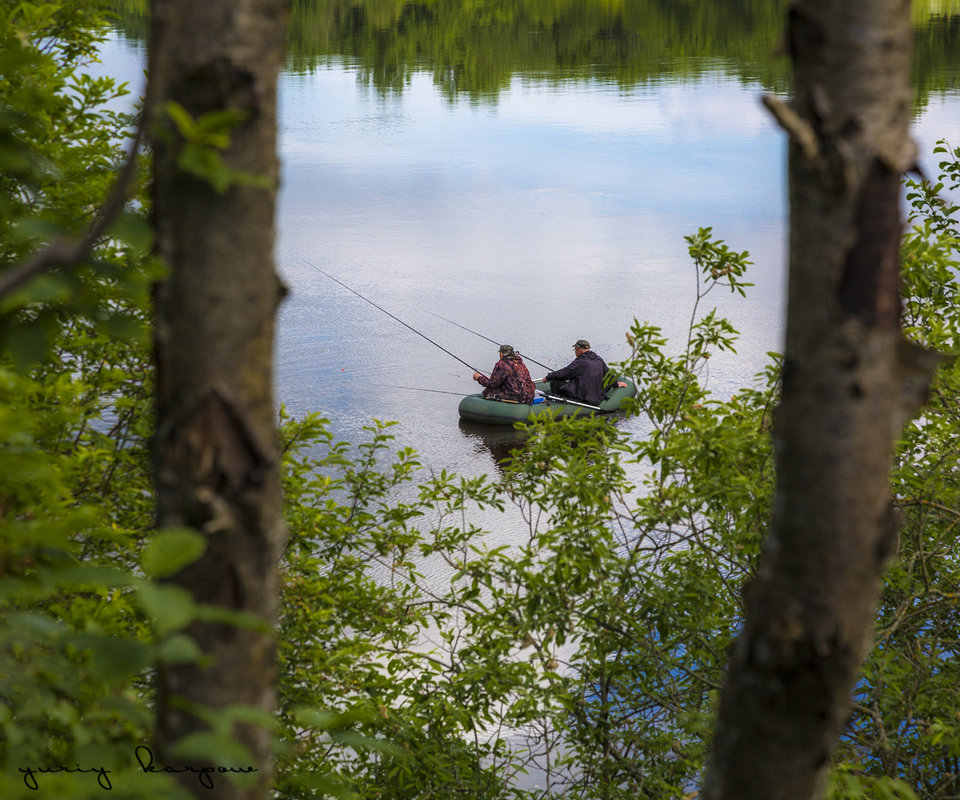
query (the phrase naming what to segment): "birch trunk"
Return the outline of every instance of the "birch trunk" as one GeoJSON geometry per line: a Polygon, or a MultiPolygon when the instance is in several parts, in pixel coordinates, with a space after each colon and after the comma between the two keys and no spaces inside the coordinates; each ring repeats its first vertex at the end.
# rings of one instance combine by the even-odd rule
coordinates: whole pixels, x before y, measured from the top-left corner
{"type": "MultiPolygon", "coordinates": [[[[157,247],[170,272],[156,291],[157,429],[155,452],[159,526],[191,526],[206,535],[209,549],[201,560],[172,578],[200,602],[252,614],[271,626],[275,621],[278,593],[278,561],[285,538],[281,515],[272,372],[275,315],[282,293],[273,258],[276,181],[276,87],[283,50],[287,9],[285,0],[152,0],[148,95],[153,99],[155,167],[153,195],[157,247]],[[232,183],[222,194],[207,181],[181,169],[182,140],[163,112],[172,100],[197,119],[210,112],[232,110],[244,114],[221,157],[227,168],[267,177],[270,189],[232,183]]],[[[194,623],[189,630],[209,658],[209,665],[162,666],[158,683],[157,757],[165,764],[177,766],[170,750],[179,739],[205,727],[187,707],[189,703],[216,708],[245,703],[271,715],[275,707],[275,647],[272,635],[222,624],[194,623]]],[[[269,734],[261,727],[239,724],[233,734],[253,755],[257,785],[242,791],[217,774],[213,791],[201,787],[195,775],[183,775],[185,787],[202,797],[266,798],[272,778],[269,734]]]]}
{"type": "Polygon", "coordinates": [[[822,797],[833,747],[844,726],[861,662],[870,645],[883,568],[897,547],[897,528],[889,491],[892,448],[904,422],[916,412],[925,395],[935,359],[902,340],[899,315],[900,180],[916,157],[909,132],[912,98],[910,81],[910,0],[795,0],[789,11],[788,43],[793,65],[793,99],[789,106],[767,99],[768,106],[789,134],[790,278],[782,399],[774,431],[778,479],[770,531],[758,575],[748,590],[746,624],[731,656],[703,795],[711,800],[795,800],[822,797]]]}

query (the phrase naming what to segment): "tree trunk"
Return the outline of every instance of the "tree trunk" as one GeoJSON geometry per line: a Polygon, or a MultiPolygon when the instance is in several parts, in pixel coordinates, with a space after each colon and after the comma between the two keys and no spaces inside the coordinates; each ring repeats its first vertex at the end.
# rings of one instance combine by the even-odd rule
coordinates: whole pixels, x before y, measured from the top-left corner
{"type": "MultiPolygon", "coordinates": [[[[155,455],[159,526],[189,526],[205,534],[209,548],[200,561],[171,578],[201,602],[252,614],[273,626],[278,599],[278,560],[286,537],[281,516],[272,377],[275,314],[283,292],[273,262],[276,179],[276,85],[283,52],[287,9],[285,0],[152,0],[149,54],[149,96],[153,102],[154,185],[153,196],[157,249],[170,271],[156,292],[157,428],[155,455]],[[230,131],[230,144],[219,153],[227,169],[267,177],[270,189],[233,183],[222,191],[183,169],[184,140],[164,111],[172,100],[196,119],[223,109],[242,112],[242,121],[230,131]]],[[[275,645],[271,635],[229,625],[195,622],[189,629],[210,663],[160,667],[157,734],[158,758],[166,765],[177,766],[170,749],[183,736],[206,728],[184,704],[221,708],[242,703],[272,714],[275,707],[275,645]]],[[[250,750],[257,770],[257,786],[242,791],[217,774],[213,791],[201,787],[196,774],[183,774],[184,785],[202,797],[266,797],[273,776],[268,734],[262,727],[237,725],[233,736],[250,750]]]]}
{"type": "Polygon", "coordinates": [[[883,568],[897,546],[897,528],[888,489],[893,446],[905,420],[916,412],[925,395],[935,359],[904,342],[900,328],[899,269],[901,175],[914,163],[915,151],[908,132],[912,101],[910,82],[910,0],[795,0],[789,11],[788,42],[794,70],[792,105],[765,101],[789,134],[790,238],[788,316],[781,402],[774,433],[777,461],[777,485],[771,527],[757,578],[748,589],[745,627],[735,647],[722,697],[704,795],[712,800],[779,800],[821,797],[833,748],[846,722],[859,666],[869,647],[883,568]]]}

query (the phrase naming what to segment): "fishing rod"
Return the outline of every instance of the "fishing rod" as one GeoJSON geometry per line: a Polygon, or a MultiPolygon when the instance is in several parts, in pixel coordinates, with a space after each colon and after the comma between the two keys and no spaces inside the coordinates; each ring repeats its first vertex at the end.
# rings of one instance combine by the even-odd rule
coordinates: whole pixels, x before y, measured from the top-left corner
{"type": "MultiPolygon", "coordinates": [[[[377,304],[370,300],[303,257],[299,256],[302,261],[374,307],[423,338],[455,359],[462,364],[475,372],[481,372],[442,346],[377,304]]],[[[545,395],[550,399],[572,404],[596,410],[601,410],[599,407],[579,402],[559,396],[551,395],[545,395]]],[[[432,391],[440,393],[448,393],[437,390],[431,390],[419,389],[423,391],[432,391]]],[[[535,363],[548,369],[550,368],[530,359],[535,363]]],[[[397,387],[408,389],[416,389],[413,387],[397,387]]]]}
{"type": "MultiPolygon", "coordinates": [[[[485,340],[494,344],[501,344],[484,335],[456,322],[436,313],[428,311],[428,313],[450,323],[485,340]]],[[[552,371],[551,367],[542,363],[523,353],[517,353],[520,355],[530,361],[530,362],[538,365],[549,371],[552,371]]]]}
{"type": "MultiPolygon", "coordinates": [[[[552,400],[579,406],[593,410],[602,411],[601,407],[580,402],[558,395],[545,394],[544,397],[552,400]]],[[[448,391],[398,385],[391,385],[395,388],[416,391],[428,392],[459,396],[460,397],[466,396],[463,392],[452,392],[448,391]]],[[[517,402],[507,400],[499,399],[500,402],[517,402]]]]}
{"type": "Polygon", "coordinates": [[[387,315],[402,325],[423,338],[449,355],[474,372],[485,374],[484,372],[474,367],[456,355],[425,335],[377,304],[362,295],[336,278],[309,261],[302,256],[298,256],[302,261],[330,279],[387,315]]]}
{"type": "Polygon", "coordinates": [[[592,405],[573,400],[564,396],[545,394],[546,398],[564,403],[575,405],[598,411],[604,410],[599,406],[592,405]]]}

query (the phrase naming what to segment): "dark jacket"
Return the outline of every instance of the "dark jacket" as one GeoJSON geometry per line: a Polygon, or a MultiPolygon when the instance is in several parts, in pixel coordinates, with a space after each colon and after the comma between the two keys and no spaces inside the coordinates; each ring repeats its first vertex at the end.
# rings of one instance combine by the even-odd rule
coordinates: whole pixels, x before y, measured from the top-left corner
{"type": "Polygon", "coordinates": [[[551,392],[591,405],[599,405],[603,398],[604,389],[603,380],[609,369],[603,359],[591,350],[587,350],[574,359],[568,366],[548,374],[545,379],[551,383],[551,392]]]}
{"type": "Polygon", "coordinates": [[[517,354],[503,356],[496,364],[489,378],[481,376],[477,379],[480,384],[485,387],[482,394],[485,398],[494,399],[514,400],[521,403],[531,403],[534,398],[535,385],[522,359],[517,354]]]}

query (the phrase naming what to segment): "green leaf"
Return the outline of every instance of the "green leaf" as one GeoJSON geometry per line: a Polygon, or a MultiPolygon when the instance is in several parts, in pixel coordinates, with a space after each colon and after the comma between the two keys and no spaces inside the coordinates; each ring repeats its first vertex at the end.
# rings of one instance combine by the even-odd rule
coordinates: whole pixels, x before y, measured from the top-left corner
{"type": "Polygon", "coordinates": [[[265,633],[271,633],[271,626],[260,617],[251,613],[209,604],[196,606],[195,613],[196,618],[204,622],[225,624],[265,633]]]}
{"type": "Polygon", "coordinates": [[[149,577],[158,578],[170,576],[195,561],[207,550],[207,539],[197,531],[187,528],[172,528],[160,531],[149,542],[143,552],[142,565],[144,571],[149,577]]]}
{"type": "Polygon", "coordinates": [[[349,788],[345,781],[326,775],[314,773],[293,773],[284,775],[282,781],[283,785],[288,786],[295,790],[300,789],[310,790],[320,796],[325,797],[331,796],[343,800],[354,800],[360,796],[349,788]]]}
{"type": "Polygon", "coordinates": [[[125,212],[119,216],[110,229],[110,235],[132,247],[130,248],[139,254],[146,255],[153,245],[154,238],[152,225],[140,214],[125,212]]]}
{"type": "Polygon", "coordinates": [[[4,350],[8,352],[20,369],[24,370],[42,361],[46,355],[50,340],[46,326],[39,320],[34,320],[15,326],[0,342],[4,350]]]}
{"type": "Polygon", "coordinates": [[[204,653],[194,639],[184,634],[174,634],[163,641],[159,646],[157,652],[157,659],[163,663],[174,664],[191,663],[199,661],[204,653]]]}
{"type": "Polygon", "coordinates": [[[170,101],[165,105],[165,110],[167,114],[173,122],[181,136],[187,140],[191,140],[195,138],[197,134],[197,126],[193,118],[185,108],[180,104],[174,101],[170,101]]]}
{"type": "Polygon", "coordinates": [[[89,667],[93,676],[102,681],[115,681],[141,672],[149,667],[153,661],[153,647],[147,643],[132,639],[90,634],[83,634],[72,638],[77,646],[90,651],[89,667]]]}
{"type": "Polygon", "coordinates": [[[161,585],[144,582],[138,586],[137,593],[143,608],[152,618],[158,638],[162,638],[182,629],[192,622],[196,616],[196,605],[191,595],[181,587],[169,585],[161,585]]]}

